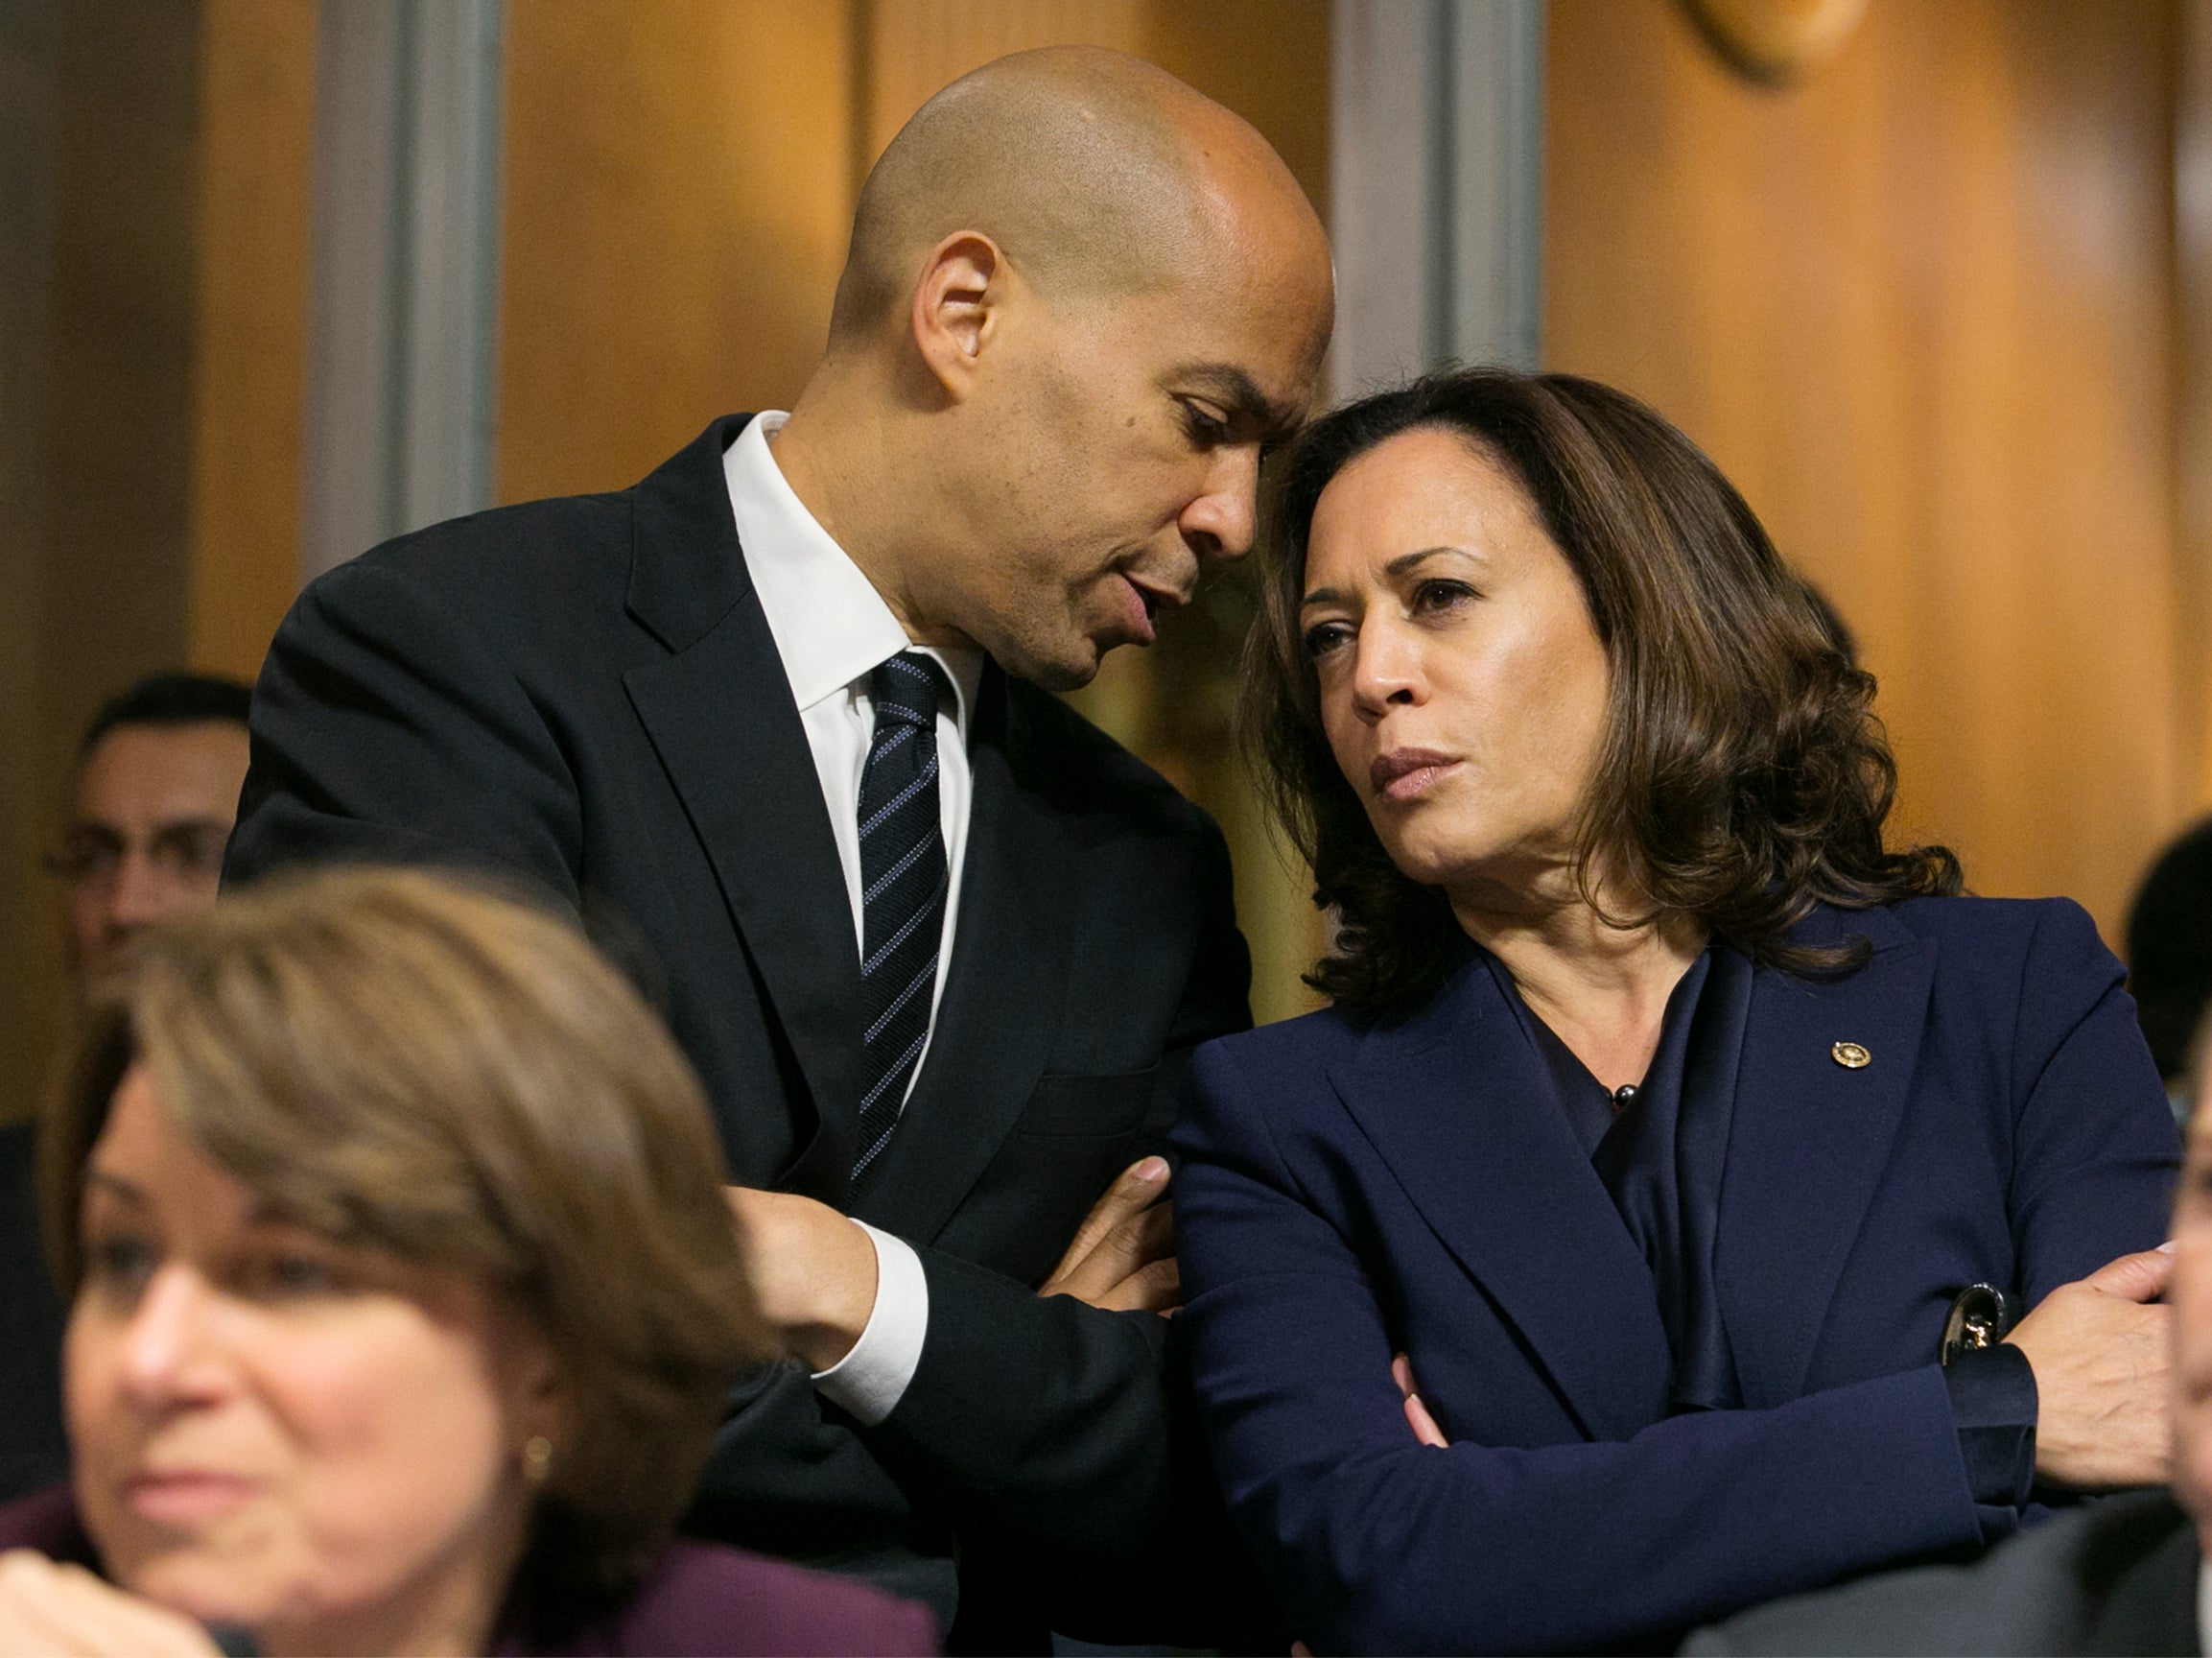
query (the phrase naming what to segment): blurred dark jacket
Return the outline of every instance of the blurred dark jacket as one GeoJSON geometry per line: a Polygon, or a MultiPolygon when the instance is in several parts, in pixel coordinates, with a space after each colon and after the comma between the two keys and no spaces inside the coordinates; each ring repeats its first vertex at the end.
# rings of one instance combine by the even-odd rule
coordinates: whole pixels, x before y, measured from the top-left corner
{"type": "Polygon", "coordinates": [[[1683,1651],[1694,1654],[2199,1654],[2198,1591],[2201,1559],[2194,1525],[2163,1493],[2141,1493],[2080,1508],[2004,1544],[1971,1567],[1924,1567],[1885,1574],[1757,1608],[1692,1636],[1683,1651]]]}
{"type": "Polygon", "coordinates": [[[0,1125],[0,1503],[63,1479],[68,1461],[61,1414],[59,1356],[65,1313],[54,1286],[42,1244],[36,1190],[35,1124],[0,1125]]]}

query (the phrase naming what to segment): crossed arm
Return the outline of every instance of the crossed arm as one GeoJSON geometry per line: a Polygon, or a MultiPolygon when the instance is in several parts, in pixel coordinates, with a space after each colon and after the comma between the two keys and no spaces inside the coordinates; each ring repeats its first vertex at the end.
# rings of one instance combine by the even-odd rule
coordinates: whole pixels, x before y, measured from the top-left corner
{"type": "MultiPolygon", "coordinates": [[[[734,1186],[725,1190],[750,1269],[756,1302],[786,1354],[820,1373],[841,1362],[859,1339],[875,1309],[878,1288],[878,1255],[867,1235],[834,1208],[802,1196],[734,1186]]],[[[1173,1246],[1167,1164],[1158,1156],[1146,1156],[1125,1169],[1089,1212],[1038,1295],[1066,1295],[1101,1311],[1167,1314],[1180,1306],[1180,1280],[1173,1246]]]]}
{"type": "MultiPolygon", "coordinates": [[[[1805,1396],[1775,1409],[1673,1416],[1625,1440],[1521,1447],[1447,1442],[1419,1400],[1371,1264],[1317,1205],[1277,1144],[1270,1112],[1226,1049],[1198,1054],[1193,1105],[1179,1129],[1184,1257],[1194,1297],[1182,1318],[1229,1507],[1294,1630],[1318,1650],[1588,1649],[1668,1634],[1728,1611],[1918,1553],[1978,1546],[1982,1535],[1944,1377],[1934,1363],[1805,1396]]],[[[2106,1233],[2080,1217],[2111,1206],[2140,1219],[2158,1161],[2157,1134],[2114,1132],[2096,1094],[2133,1078],[2109,1064],[2129,1010],[2114,989],[2053,1029],[2075,1033],[2044,1066],[2017,1125],[2027,1168],[2061,1172],[2026,1196],[2015,1217],[2025,1280],[2041,1300],[2012,1338],[2035,1372],[2040,1396],[2037,1474],[2044,1481],[2088,1487],[2157,1481],[2167,1469],[2165,1309],[2155,1305],[2169,1258],[2158,1250],[2125,1256],[2076,1283],[2053,1283],[2062,1257],[2106,1233]]],[[[1344,1170],[1301,1162],[1316,1181],[1342,1184],[1344,1170]]]]}

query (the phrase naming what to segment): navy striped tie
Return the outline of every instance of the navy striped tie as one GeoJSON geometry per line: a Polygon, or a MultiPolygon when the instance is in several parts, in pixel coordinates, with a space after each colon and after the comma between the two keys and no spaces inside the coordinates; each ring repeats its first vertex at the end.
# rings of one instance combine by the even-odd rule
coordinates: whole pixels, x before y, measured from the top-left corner
{"type": "Polygon", "coordinates": [[[949,872],[941,824],[935,720],[939,699],[951,689],[936,662],[916,652],[903,652],[877,667],[871,678],[874,721],[872,746],[862,773],[859,808],[863,922],[862,981],[867,1020],[864,1041],[868,1085],[860,1101],[853,1177],[859,1183],[882,1151],[899,1120],[907,1088],[928,1035],[938,968],[949,872]]]}

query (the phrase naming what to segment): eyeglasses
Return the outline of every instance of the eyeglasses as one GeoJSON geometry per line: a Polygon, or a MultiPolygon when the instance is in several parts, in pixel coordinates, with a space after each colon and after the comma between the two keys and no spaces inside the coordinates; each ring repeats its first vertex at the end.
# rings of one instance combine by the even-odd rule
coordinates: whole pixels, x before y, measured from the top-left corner
{"type": "MultiPolygon", "coordinates": [[[[146,861],[158,875],[176,883],[199,883],[218,878],[230,826],[214,820],[192,820],[159,825],[140,843],[146,861]]],[[[112,884],[134,846],[132,841],[106,825],[78,825],[68,833],[61,848],[43,859],[46,869],[73,886],[93,887],[112,884]]]]}

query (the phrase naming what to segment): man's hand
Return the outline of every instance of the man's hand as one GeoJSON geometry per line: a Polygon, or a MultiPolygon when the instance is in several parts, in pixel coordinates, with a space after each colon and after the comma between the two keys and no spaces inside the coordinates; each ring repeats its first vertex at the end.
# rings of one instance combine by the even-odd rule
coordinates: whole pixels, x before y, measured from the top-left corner
{"type": "Polygon", "coordinates": [[[2169,1251],[2153,1250],[2118,1258],[2083,1280],[2056,1288],[2007,1338],[2028,1357],[2037,1388],[2036,1478],[2082,1490],[2163,1484],[2169,1480],[2172,1467],[2170,1308],[2151,1304],[2162,1292],[2174,1262],[2169,1251]]]}
{"type": "Polygon", "coordinates": [[[1051,1275],[1038,1290],[1041,1296],[1066,1294],[1104,1310],[1170,1313],[1180,1306],[1180,1278],[1173,1249],[1171,1205],[1164,1199],[1170,1171],[1163,1158],[1148,1155],[1122,1172],[1088,1214],[1051,1275]]]}
{"type": "Polygon", "coordinates": [[[79,1654],[83,1658],[216,1658],[218,1647],[200,1625],[177,1614],[107,1584],[79,1566],[59,1564],[36,1552],[18,1549],[0,1555],[0,1652],[42,1657],[79,1654]]]}
{"type": "Polygon", "coordinates": [[[859,1226],[831,1207],[804,1196],[732,1186],[725,1189],[756,1304],[786,1353],[817,1372],[830,1368],[850,1352],[866,1326],[877,1298],[877,1267],[874,1244],[859,1226]]]}

